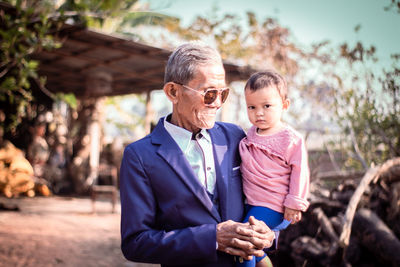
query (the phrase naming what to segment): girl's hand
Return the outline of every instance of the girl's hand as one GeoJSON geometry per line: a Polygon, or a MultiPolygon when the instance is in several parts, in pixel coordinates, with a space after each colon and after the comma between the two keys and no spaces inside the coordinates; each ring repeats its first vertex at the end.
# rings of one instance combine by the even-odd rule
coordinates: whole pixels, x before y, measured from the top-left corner
{"type": "Polygon", "coordinates": [[[300,210],[291,209],[287,207],[285,207],[284,215],[284,219],[291,221],[291,224],[294,224],[300,221],[302,217],[302,214],[300,210]]]}

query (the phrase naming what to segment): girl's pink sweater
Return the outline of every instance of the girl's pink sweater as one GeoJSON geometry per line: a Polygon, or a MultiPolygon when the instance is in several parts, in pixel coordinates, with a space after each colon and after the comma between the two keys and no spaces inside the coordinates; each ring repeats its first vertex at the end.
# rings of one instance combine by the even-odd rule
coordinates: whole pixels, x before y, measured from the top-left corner
{"type": "Polygon", "coordinates": [[[258,135],[256,131],[256,127],[252,126],[247,135],[240,143],[240,152],[242,160],[241,169],[243,177],[243,185],[248,204],[256,206],[263,206],[282,213],[284,212],[284,207],[304,211],[308,208],[309,204],[307,197],[309,190],[309,173],[307,153],[302,135],[288,125],[281,131],[272,135],[264,136],[258,135]]]}

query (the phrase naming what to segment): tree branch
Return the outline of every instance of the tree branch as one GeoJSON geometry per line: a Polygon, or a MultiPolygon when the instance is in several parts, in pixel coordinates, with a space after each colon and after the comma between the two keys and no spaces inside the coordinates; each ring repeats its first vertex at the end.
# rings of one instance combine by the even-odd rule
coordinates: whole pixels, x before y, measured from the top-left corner
{"type": "Polygon", "coordinates": [[[387,161],[379,167],[370,168],[365,174],[350,200],[344,216],[344,223],[343,230],[340,236],[339,240],[340,246],[344,248],[348,246],[351,232],[351,228],[354,216],[356,210],[361,197],[372,181],[375,183],[384,174],[389,171],[389,169],[396,165],[400,165],[400,157],[392,159],[387,161]]]}

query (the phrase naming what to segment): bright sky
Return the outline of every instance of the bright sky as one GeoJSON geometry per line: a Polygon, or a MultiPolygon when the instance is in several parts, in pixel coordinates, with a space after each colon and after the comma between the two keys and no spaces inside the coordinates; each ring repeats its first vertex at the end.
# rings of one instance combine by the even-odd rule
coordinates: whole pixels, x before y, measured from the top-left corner
{"type": "Polygon", "coordinates": [[[351,44],[360,40],[365,45],[374,45],[379,55],[387,63],[390,54],[400,53],[400,16],[395,9],[388,11],[384,11],[384,7],[390,4],[391,0],[219,0],[143,0],[143,2],[150,2],[150,7],[155,11],[179,17],[185,25],[190,24],[198,14],[204,16],[211,13],[212,7],[218,7],[220,14],[230,13],[240,15],[245,23],[245,17],[246,11],[253,11],[262,22],[266,17],[277,18],[281,25],[289,28],[298,42],[306,45],[317,41],[329,40],[336,44],[347,42],[351,44]],[[356,34],[354,28],[360,24],[362,29],[356,34]]]}

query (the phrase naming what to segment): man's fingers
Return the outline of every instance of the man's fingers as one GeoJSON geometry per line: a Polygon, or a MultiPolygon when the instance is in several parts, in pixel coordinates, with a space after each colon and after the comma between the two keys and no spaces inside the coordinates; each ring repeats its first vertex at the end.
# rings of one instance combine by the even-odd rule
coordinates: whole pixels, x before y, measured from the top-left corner
{"type": "Polygon", "coordinates": [[[273,241],[275,238],[275,234],[276,233],[272,232],[268,234],[270,238],[264,242],[264,248],[268,248],[272,246],[273,242],[273,241]]]}
{"type": "Polygon", "coordinates": [[[251,253],[251,255],[253,255],[257,257],[261,257],[264,256],[265,252],[262,250],[252,250],[251,253]]]}
{"type": "Polygon", "coordinates": [[[270,228],[266,225],[264,221],[259,220],[255,219],[254,215],[249,217],[249,222],[251,226],[252,227],[250,228],[259,233],[266,233],[270,231],[270,228]]]}
{"type": "Polygon", "coordinates": [[[239,256],[246,260],[251,260],[253,255],[257,257],[261,257],[266,253],[262,250],[260,250],[252,249],[248,251],[244,251],[235,247],[227,247],[222,250],[223,251],[228,254],[232,255],[239,256]]]}
{"type": "Polygon", "coordinates": [[[257,220],[252,217],[249,221],[249,223],[239,223],[231,221],[223,222],[217,225],[217,235],[218,249],[227,253],[240,256],[246,258],[250,255],[260,256],[264,256],[263,248],[271,246],[274,238],[274,234],[265,224],[265,223],[257,220]]]}
{"type": "Polygon", "coordinates": [[[229,240],[226,240],[226,241],[225,245],[220,247],[220,250],[224,251],[228,253],[226,250],[228,249],[231,253],[229,254],[242,256],[246,255],[250,255],[263,256],[264,254],[262,249],[268,247],[270,247],[272,244],[273,237],[269,238],[272,240],[264,240],[253,237],[249,237],[241,236],[241,238],[233,238],[229,240]],[[237,250],[242,252],[244,254],[232,254],[233,253],[237,253],[237,250]]]}
{"type": "Polygon", "coordinates": [[[232,245],[233,247],[237,247],[242,249],[245,250],[249,250],[253,248],[254,246],[252,244],[248,242],[237,238],[233,238],[232,241],[232,245]]]}
{"type": "Polygon", "coordinates": [[[274,238],[274,232],[272,231],[269,232],[264,234],[260,234],[254,231],[248,232],[248,229],[238,229],[238,233],[242,235],[241,240],[237,240],[238,243],[235,243],[235,245],[239,245],[250,242],[250,243],[254,245],[250,248],[259,248],[261,249],[266,247],[270,247],[274,238]]]}
{"type": "Polygon", "coordinates": [[[228,254],[236,256],[239,256],[246,260],[251,260],[252,258],[252,256],[247,254],[242,250],[238,249],[234,247],[228,247],[223,250],[223,251],[228,254]]]}
{"type": "Polygon", "coordinates": [[[257,236],[262,237],[263,234],[261,234],[257,232],[252,229],[252,227],[254,226],[250,225],[245,227],[240,227],[236,228],[236,233],[242,235],[251,237],[253,236],[257,236]]]}
{"type": "Polygon", "coordinates": [[[240,227],[237,227],[236,229],[236,233],[238,233],[238,234],[250,237],[254,237],[261,238],[261,239],[265,238],[265,234],[267,234],[272,231],[266,226],[264,227],[259,227],[256,225],[244,225],[240,227]]]}

